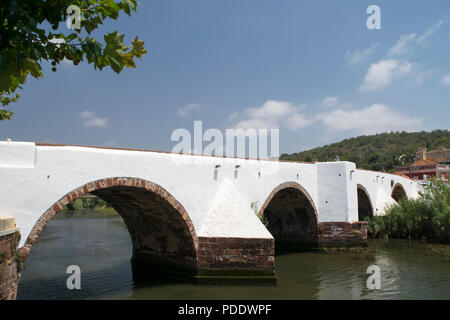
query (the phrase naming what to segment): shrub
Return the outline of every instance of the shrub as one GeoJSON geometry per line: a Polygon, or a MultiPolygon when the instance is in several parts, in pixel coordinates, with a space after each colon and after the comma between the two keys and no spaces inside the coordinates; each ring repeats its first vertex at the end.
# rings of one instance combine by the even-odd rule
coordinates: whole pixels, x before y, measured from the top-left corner
{"type": "Polygon", "coordinates": [[[425,187],[423,195],[418,199],[401,199],[398,204],[389,207],[384,216],[376,216],[368,220],[368,230],[371,235],[377,237],[384,237],[435,240],[441,242],[450,242],[450,188],[441,181],[437,180],[433,180],[431,185],[425,187]]]}

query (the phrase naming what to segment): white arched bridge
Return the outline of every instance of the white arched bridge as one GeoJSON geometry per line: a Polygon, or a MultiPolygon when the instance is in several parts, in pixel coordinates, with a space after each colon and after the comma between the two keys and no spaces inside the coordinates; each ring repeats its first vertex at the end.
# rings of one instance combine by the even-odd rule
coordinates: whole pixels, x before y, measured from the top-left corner
{"type": "Polygon", "coordinates": [[[350,162],[306,163],[203,156],[139,150],[43,144],[39,143],[0,141],[0,261],[0,298],[15,298],[20,274],[16,265],[24,263],[35,241],[50,219],[67,204],[89,192],[108,202],[122,217],[129,231],[133,246],[133,263],[144,273],[159,268],[178,274],[188,275],[198,279],[273,279],[275,275],[274,248],[360,243],[367,238],[367,223],[362,220],[367,216],[383,214],[386,207],[396,202],[402,197],[415,198],[419,196],[420,186],[411,180],[397,175],[356,169],[355,164],[350,162]]]}

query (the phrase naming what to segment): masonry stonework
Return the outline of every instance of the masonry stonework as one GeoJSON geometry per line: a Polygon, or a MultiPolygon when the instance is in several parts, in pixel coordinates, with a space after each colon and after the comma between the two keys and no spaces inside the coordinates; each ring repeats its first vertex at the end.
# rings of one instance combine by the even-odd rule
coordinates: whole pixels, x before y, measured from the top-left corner
{"type": "Polygon", "coordinates": [[[265,279],[275,279],[275,264],[274,259],[275,243],[273,239],[230,238],[203,237],[199,237],[198,263],[199,271],[199,278],[206,277],[210,280],[217,278],[231,277],[235,278],[246,277],[265,279]]]}
{"type": "Polygon", "coordinates": [[[331,244],[360,243],[367,240],[367,227],[368,223],[365,221],[349,222],[321,222],[318,224],[319,234],[319,244],[331,244]]]}
{"type": "MultiPolygon", "coordinates": [[[[5,219],[0,217],[0,300],[12,300],[16,299],[18,283],[20,275],[20,270],[21,263],[17,248],[21,236],[15,226],[13,217],[7,220],[12,220],[13,227],[5,229],[5,219]]],[[[8,222],[9,225],[12,222],[8,222]]]]}

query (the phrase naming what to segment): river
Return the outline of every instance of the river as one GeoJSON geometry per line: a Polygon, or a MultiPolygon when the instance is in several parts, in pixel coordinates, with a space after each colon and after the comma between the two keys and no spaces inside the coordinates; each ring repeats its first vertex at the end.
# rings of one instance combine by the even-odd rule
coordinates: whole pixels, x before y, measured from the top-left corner
{"type": "Polygon", "coordinates": [[[128,232],[121,218],[117,216],[101,217],[95,216],[69,217],[62,213],[57,218],[50,221],[32,248],[19,284],[18,299],[230,299],[441,299],[450,299],[450,260],[438,255],[430,254],[419,241],[396,240],[370,240],[368,251],[360,253],[326,253],[310,252],[281,254],[276,256],[277,285],[196,285],[188,283],[177,283],[164,282],[158,279],[138,280],[133,279],[130,261],[132,246],[128,232]],[[78,265],[81,269],[81,290],[68,290],[65,282],[69,276],[65,270],[70,265],[78,265]],[[381,275],[381,289],[368,289],[366,283],[369,276],[366,272],[369,265],[376,265],[380,267],[381,275]]]}

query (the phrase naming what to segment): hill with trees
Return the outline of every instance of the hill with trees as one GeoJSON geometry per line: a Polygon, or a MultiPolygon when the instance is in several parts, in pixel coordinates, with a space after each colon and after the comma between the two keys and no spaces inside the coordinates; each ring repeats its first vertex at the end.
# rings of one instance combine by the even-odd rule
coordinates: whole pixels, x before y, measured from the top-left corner
{"type": "Polygon", "coordinates": [[[282,154],[279,160],[304,161],[310,162],[315,161],[334,161],[337,155],[341,161],[348,161],[355,162],[358,168],[380,171],[393,172],[395,166],[400,166],[399,156],[403,154],[414,156],[418,148],[425,147],[429,150],[433,150],[442,147],[450,148],[450,131],[446,130],[435,130],[431,132],[392,132],[346,139],[342,141],[309,150],[291,154],[282,154]]]}

